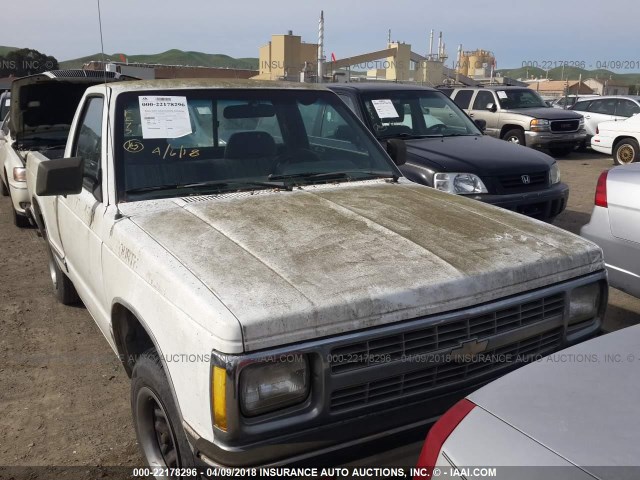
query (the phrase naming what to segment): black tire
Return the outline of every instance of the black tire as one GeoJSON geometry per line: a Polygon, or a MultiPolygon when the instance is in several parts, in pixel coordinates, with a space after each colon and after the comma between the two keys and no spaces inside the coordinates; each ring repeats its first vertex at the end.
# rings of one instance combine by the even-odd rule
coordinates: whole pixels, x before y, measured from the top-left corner
{"type": "Polygon", "coordinates": [[[131,405],[134,424],[139,445],[146,462],[151,467],[161,467],[180,468],[191,467],[195,465],[195,459],[183,428],[180,419],[168,381],[156,351],[151,349],[138,358],[133,368],[131,384],[131,405]]]}
{"type": "Polygon", "coordinates": [[[588,147],[590,144],[587,140],[583,140],[578,146],[577,151],[580,152],[586,152],[588,151],[588,147]]]}
{"type": "Polygon", "coordinates": [[[614,165],[626,165],[637,161],[640,157],[640,148],[638,143],[635,139],[625,138],[618,142],[615,146],[613,152],[614,165]]]}
{"type": "Polygon", "coordinates": [[[21,228],[29,228],[31,225],[27,216],[17,213],[13,206],[12,207],[12,212],[13,222],[16,227],[21,228]]]}
{"type": "Polygon", "coordinates": [[[64,272],[60,269],[52,251],[48,243],[48,239],[46,235],[46,231],[42,231],[42,236],[47,243],[48,253],[48,265],[55,296],[59,302],[65,305],[75,305],[80,303],[80,299],[72,282],[64,272]]]}
{"type": "Polygon", "coordinates": [[[503,135],[502,139],[509,142],[518,144],[524,146],[526,146],[524,131],[520,129],[516,128],[517,129],[512,129],[508,131],[503,135]]]}
{"type": "Polygon", "coordinates": [[[574,148],[575,147],[565,147],[561,148],[550,148],[549,150],[552,156],[555,157],[563,157],[567,156],[573,152],[574,148]]]}
{"type": "MultiPolygon", "coordinates": [[[[9,195],[9,191],[7,187],[0,177],[0,194],[4,197],[10,196],[9,195]]],[[[6,177],[6,173],[5,171],[5,175],[6,177]]]]}

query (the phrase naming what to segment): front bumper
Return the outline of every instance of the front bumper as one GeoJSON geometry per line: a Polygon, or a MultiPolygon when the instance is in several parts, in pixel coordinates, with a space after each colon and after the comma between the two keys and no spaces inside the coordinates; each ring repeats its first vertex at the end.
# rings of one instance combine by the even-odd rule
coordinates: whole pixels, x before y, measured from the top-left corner
{"type": "Polygon", "coordinates": [[[508,194],[484,194],[469,196],[470,198],[494,205],[541,220],[547,220],[552,219],[561,213],[566,207],[569,195],[569,187],[563,183],[557,183],[546,189],[542,190],[522,193],[508,194]]]}
{"type": "Polygon", "coordinates": [[[19,215],[28,216],[29,197],[27,187],[25,182],[19,182],[9,181],[9,189],[13,206],[15,210],[19,215]]]}
{"type": "Polygon", "coordinates": [[[587,131],[583,129],[576,132],[570,133],[553,133],[549,131],[545,132],[541,132],[525,131],[525,140],[526,146],[543,149],[556,148],[564,148],[575,147],[579,145],[587,139],[587,131]]]}
{"type": "Polygon", "coordinates": [[[535,355],[545,355],[600,334],[606,303],[606,273],[601,271],[587,276],[474,307],[277,349],[235,356],[214,353],[214,364],[227,367],[227,432],[214,427],[214,443],[207,441],[187,426],[186,431],[197,458],[206,465],[243,466],[297,464],[309,461],[330,463],[336,460],[334,453],[343,450],[360,450],[365,457],[369,450],[360,446],[398,433],[411,441],[410,431],[422,432],[452,405],[475,389],[523,364],[523,357],[533,361],[535,355]],[[303,403],[283,410],[251,418],[243,417],[238,406],[240,393],[238,383],[242,369],[253,363],[283,356],[308,355],[311,366],[311,393],[303,403]],[[599,281],[603,300],[597,316],[590,321],[567,329],[569,293],[576,287],[599,281]],[[368,357],[375,357],[380,349],[394,354],[390,359],[372,361],[366,364],[337,363],[349,352],[357,351],[365,343],[368,357]],[[459,350],[470,344],[483,344],[483,359],[460,357],[459,350]],[[490,333],[486,329],[487,322],[496,322],[490,333]]]}

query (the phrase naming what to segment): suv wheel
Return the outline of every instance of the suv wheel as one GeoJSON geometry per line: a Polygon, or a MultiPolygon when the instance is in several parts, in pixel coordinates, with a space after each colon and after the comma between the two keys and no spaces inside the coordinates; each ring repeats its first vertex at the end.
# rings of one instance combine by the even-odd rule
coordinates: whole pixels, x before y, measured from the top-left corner
{"type": "Polygon", "coordinates": [[[195,460],[182,426],[176,405],[158,355],[155,350],[151,349],[143,354],[136,362],[132,373],[131,396],[133,418],[138,441],[147,464],[151,467],[158,467],[181,468],[194,466],[195,460]]]}
{"type": "Polygon", "coordinates": [[[525,146],[526,143],[524,133],[521,129],[513,129],[508,131],[507,131],[503,137],[503,140],[513,143],[525,146]]]}
{"type": "Polygon", "coordinates": [[[637,141],[633,139],[628,138],[622,140],[616,144],[614,149],[613,156],[614,163],[617,165],[623,165],[632,163],[638,160],[639,154],[640,149],[637,141]]]}

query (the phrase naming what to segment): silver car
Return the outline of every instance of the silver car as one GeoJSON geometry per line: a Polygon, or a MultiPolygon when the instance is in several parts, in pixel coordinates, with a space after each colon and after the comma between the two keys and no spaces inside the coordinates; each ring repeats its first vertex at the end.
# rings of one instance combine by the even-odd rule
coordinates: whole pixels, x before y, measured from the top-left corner
{"type": "Polygon", "coordinates": [[[637,297],[640,297],[640,163],[635,163],[616,167],[601,174],[597,184],[594,209],[589,223],[581,229],[581,235],[599,245],[603,250],[609,277],[610,285],[637,297]]]}
{"type": "Polygon", "coordinates": [[[640,396],[640,382],[636,381],[640,368],[640,324],[602,336],[540,359],[493,382],[471,394],[453,407],[431,428],[420,456],[413,478],[438,478],[443,479],[488,478],[502,480],[556,479],[569,480],[615,480],[640,478],[640,418],[637,401],[640,396]]]}

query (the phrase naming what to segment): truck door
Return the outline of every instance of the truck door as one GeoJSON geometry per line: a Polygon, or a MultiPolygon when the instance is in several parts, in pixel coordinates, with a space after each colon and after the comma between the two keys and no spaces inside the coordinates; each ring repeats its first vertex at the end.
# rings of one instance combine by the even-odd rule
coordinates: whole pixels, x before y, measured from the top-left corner
{"type": "Polygon", "coordinates": [[[80,194],[59,198],[58,214],[61,240],[69,275],[85,305],[93,312],[97,312],[100,317],[94,319],[109,339],[109,308],[105,303],[101,262],[102,240],[108,222],[106,207],[103,202],[102,159],[107,157],[103,139],[106,135],[105,127],[106,123],[104,104],[104,97],[97,95],[86,98],[79,120],[71,134],[73,138],[70,155],[84,158],[83,188],[80,194]]]}
{"type": "Polygon", "coordinates": [[[492,105],[497,108],[497,102],[492,91],[484,90],[478,90],[472,104],[470,111],[470,115],[473,120],[486,120],[486,134],[495,137],[499,137],[500,132],[499,121],[499,113],[488,108],[492,105]]]}

